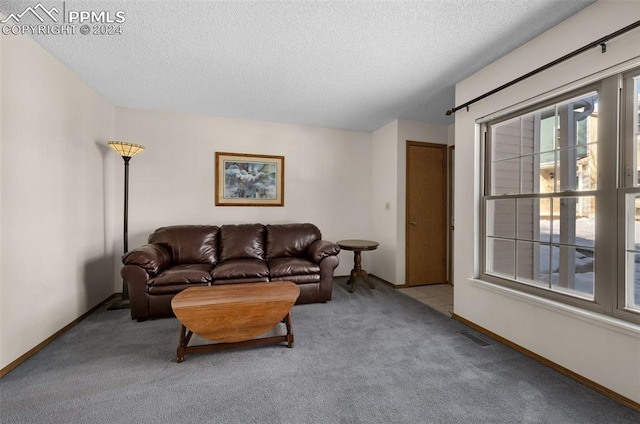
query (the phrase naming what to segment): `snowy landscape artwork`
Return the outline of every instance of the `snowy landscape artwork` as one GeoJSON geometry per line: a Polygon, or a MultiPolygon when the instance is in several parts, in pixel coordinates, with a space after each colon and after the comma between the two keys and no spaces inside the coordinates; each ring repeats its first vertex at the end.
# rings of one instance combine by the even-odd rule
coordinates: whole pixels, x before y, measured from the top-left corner
{"type": "Polygon", "coordinates": [[[240,206],[283,206],[283,182],[284,156],[274,156],[216,152],[216,205],[223,206],[227,205],[240,206]]]}

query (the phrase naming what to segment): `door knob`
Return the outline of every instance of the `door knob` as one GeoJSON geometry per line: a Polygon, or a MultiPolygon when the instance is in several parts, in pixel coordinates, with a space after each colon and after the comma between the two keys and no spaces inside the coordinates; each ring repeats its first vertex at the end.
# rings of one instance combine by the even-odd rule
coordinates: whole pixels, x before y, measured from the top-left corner
{"type": "Polygon", "coordinates": [[[410,221],[410,225],[415,225],[413,226],[417,225],[417,222],[413,221],[410,221]]]}

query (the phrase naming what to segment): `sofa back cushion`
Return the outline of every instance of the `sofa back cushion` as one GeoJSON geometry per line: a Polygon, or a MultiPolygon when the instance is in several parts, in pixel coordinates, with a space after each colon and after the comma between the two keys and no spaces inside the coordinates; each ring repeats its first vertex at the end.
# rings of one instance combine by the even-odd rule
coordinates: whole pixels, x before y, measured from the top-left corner
{"type": "Polygon", "coordinates": [[[267,239],[267,261],[279,257],[303,257],[307,256],[309,247],[313,242],[322,238],[320,230],[313,224],[303,223],[305,224],[292,224],[270,225],[266,225],[267,239]]]}
{"type": "Polygon", "coordinates": [[[159,244],[164,246],[171,253],[174,264],[206,264],[215,265],[218,260],[218,243],[219,229],[217,226],[197,225],[178,225],[174,226],[161,227],[149,236],[149,243],[159,244]]]}
{"type": "Polygon", "coordinates": [[[264,226],[261,224],[242,224],[240,225],[224,225],[220,227],[220,260],[223,261],[233,259],[256,259],[265,260],[264,235],[264,226]]]}

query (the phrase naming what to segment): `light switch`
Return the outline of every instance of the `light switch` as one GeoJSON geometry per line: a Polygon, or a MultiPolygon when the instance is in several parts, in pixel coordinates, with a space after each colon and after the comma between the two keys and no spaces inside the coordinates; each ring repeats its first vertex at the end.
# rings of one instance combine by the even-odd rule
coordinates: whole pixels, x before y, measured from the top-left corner
{"type": "Polygon", "coordinates": [[[386,202],[385,205],[385,210],[390,210],[391,205],[390,202],[386,202]]]}

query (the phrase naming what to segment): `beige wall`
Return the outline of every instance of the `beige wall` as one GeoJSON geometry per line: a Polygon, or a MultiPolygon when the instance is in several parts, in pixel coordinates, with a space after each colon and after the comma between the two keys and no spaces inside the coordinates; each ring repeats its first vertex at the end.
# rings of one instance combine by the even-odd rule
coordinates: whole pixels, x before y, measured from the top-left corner
{"type": "MultiPolygon", "coordinates": [[[[480,151],[479,129],[476,120],[499,113],[507,108],[534,98],[552,95],[554,90],[567,90],[582,83],[640,64],[640,33],[636,30],[607,43],[607,54],[594,49],[488,98],[456,113],[455,133],[456,159],[454,272],[455,280],[455,313],[548,359],[635,401],[640,403],[640,327],[605,316],[565,306],[496,286],[478,280],[479,261],[480,151]]],[[[456,90],[456,104],[461,104],[584,45],[630,24],[640,15],[640,2],[607,2],[599,1],[457,85],[456,90]]]]}
{"type": "Polygon", "coordinates": [[[447,144],[450,130],[447,126],[407,120],[395,120],[374,132],[372,136],[373,161],[371,214],[372,220],[371,238],[381,243],[380,247],[369,255],[374,258],[372,273],[394,284],[401,285],[405,283],[405,260],[406,240],[405,236],[406,194],[406,141],[412,141],[447,144]],[[385,205],[389,201],[390,209],[386,210],[385,205]]]}
{"type": "MultiPolygon", "coordinates": [[[[326,239],[334,241],[351,238],[369,238],[371,233],[371,133],[308,127],[284,124],[196,115],[168,113],[116,108],[116,138],[146,146],[146,150],[130,161],[130,208],[129,221],[130,247],[142,245],[153,230],[164,225],[197,223],[202,224],[311,222],[318,226],[326,239]],[[214,205],[214,156],[217,151],[224,152],[285,155],[285,207],[223,207],[214,205]]],[[[335,275],[348,275],[353,264],[353,252],[340,252],[340,263],[335,275]]],[[[363,267],[370,267],[371,256],[363,254],[363,267]]],[[[117,188],[122,184],[122,177],[117,174],[117,188]]],[[[120,262],[116,259],[114,267],[120,269],[120,262]]]]}
{"type": "Polygon", "coordinates": [[[397,225],[396,225],[398,209],[397,182],[397,154],[398,120],[394,120],[390,123],[372,133],[372,176],[371,183],[372,189],[371,216],[372,222],[371,235],[367,238],[377,241],[380,245],[377,250],[363,254],[363,258],[370,257],[374,259],[372,266],[366,270],[387,281],[395,283],[397,279],[396,273],[397,265],[397,225]],[[388,202],[389,210],[385,208],[388,202]]]}
{"type": "Polygon", "coordinates": [[[404,284],[406,276],[406,174],[406,142],[410,141],[425,142],[439,144],[448,144],[448,127],[444,125],[440,125],[414,121],[403,120],[399,120],[397,145],[398,153],[398,170],[397,179],[398,183],[397,188],[398,197],[397,226],[397,249],[396,258],[397,262],[396,279],[397,284],[404,284]]]}
{"type": "Polygon", "coordinates": [[[114,160],[105,143],[113,134],[114,108],[30,38],[21,36],[1,36],[0,41],[0,154],[2,214],[0,220],[1,235],[0,300],[0,367],[4,367],[113,293],[113,219],[112,188],[114,160]]]}

